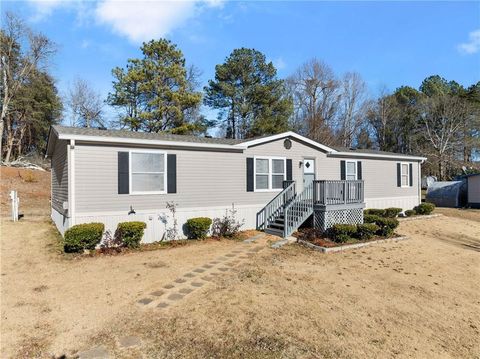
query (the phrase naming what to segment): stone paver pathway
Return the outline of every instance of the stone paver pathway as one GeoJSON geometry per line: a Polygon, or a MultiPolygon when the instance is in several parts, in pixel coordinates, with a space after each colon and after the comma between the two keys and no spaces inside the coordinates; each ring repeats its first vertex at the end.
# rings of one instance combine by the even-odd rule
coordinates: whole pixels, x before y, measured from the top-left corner
{"type": "MultiPolygon", "coordinates": [[[[164,310],[181,301],[198,290],[209,284],[217,276],[225,274],[236,266],[247,260],[256,253],[266,247],[262,244],[255,243],[256,240],[264,237],[264,234],[259,234],[240,243],[225,253],[212,260],[180,276],[171,282],[158,289],[153,291],[148,295],[137,300],[137,305],[143,308],[149,308],[159,310],[164,310]]],[[[107,350],[104,346],[98,346],[78,353],[78,357],[82,359],[110,358],[109,354],[107,350]]],[[[121,350],[141,346],[142,339],[134,336],[125,336],[117,339],[117,345],[121,350]]]]}

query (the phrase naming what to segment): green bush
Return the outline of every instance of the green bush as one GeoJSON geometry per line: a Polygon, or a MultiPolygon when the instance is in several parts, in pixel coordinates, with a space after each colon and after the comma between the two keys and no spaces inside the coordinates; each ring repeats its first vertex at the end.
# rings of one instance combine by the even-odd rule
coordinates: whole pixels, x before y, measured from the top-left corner
{"type": "Polygon", "coordinates": [[[380,227],[376,234],[385,237],[390,237],[394,232],[395,228],[397,228],[399,224],[398,220],[394,218],[384,218],[380,217],[378,221],[375,224],[380,227]]]}
{"type": "Polygon", "coordinates": [[[139,247],[142,238],[144,233],[144,229],[146,228],[146,223],[138,221],[132,221],[128,222],[122,222],[118,224],[115,234],[115,237],[119,238],[125,247],[131,248],[135,248],[139,247]]]}
{"type": "Polygon", "coordinates": [[[357,227],[357,231],[355,235],[355,237],[359,239],[360,240],[366,240],[371,239],[380,228],[379,226],[373,223],[365,223],[363,224],[358,224],[357,227]]]}
{"type": "Polygon", "coordinates": [[[371,208],[373,209],[368,209],[364,210],[364,215],[374,215],[381,216],[381,217],[385,216],[385,210],[383,209],[379,209],[371,208]]]}
{"type": "Polygon", "coordinates": [[[334,224],[328,231],[329,235],[333,241],[340,243],[342,243],[346,242],[351,239],[355,236],[357,231],[357,227],[356,225],[346,224],[334,224]]]}
{"type": "Polygon", "coordinates": [[[377,215],[367,214],[365,214],[364,217],[364,223],[377,223],[377,222],[381,217],[377,215]]]}
{"type": "Polygon", "coordinates": [[[205,239],[212,223],[212,219],[205,217],[199,217],[197,218],[192,218],[187,220],[186,225],[188,233],[189,238],[196,239],[205,239]]]}
{"type": "Polygon", "coordinates": [[[407,210],[404,212],[407,217],[410,217],[415,215],[416,213],[416,211],[412,209],[413,210],[407,210]]]}
{"type": "Polygon", "coordinates": [[[395,218],[402,212],[402,208],[398,208],[392,207],[390,208],[386,208],[385,211],[385,217],[390,218],[395,218]]]}
{"type": "Polygon", "coordinates": [[[414,206],[414,210],[417,214],[422,215],[428,215],[432,213],[435,208],[435,205],[431,203],[422,203],[415,207],[414,206]]]}
{"type": "Polygon", "coordinates": [[[64,237],[64,252],[79,252],[86,249],[89,250],[93,250],[101,241],[104,229],[104,223],[89,223],[85,224],[74,225],[66,231],[64,237]]]}

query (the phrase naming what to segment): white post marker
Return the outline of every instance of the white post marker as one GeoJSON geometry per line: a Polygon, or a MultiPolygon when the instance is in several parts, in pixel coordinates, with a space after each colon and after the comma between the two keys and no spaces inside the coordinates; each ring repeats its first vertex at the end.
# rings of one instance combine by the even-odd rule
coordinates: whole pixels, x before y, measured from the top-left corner
{"type": "Polygon", "coordinates": [[[19,213],[19,199],[17,193],[17,191],[12,190],[10,193],[11,202],[12,212],[12,219],[14,222],[18,221],[19,213]]]}

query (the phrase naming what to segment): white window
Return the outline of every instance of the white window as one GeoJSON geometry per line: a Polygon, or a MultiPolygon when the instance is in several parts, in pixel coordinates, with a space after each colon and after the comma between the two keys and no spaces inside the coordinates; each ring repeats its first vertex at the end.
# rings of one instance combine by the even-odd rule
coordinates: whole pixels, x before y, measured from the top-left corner
{"type": "Polygon", "coordinates": [[[286,178],[286,158],[266,157],[255,157],[255,191],[275,191],[283,189],[283,182],[286,178]]]}
{"type": "Polygon", "coordinates": [[[409,164],[407,163],[401,163],[401,186],[404,187],[408,187],[409,185],[409,164]]]}
{"type": "Polygon", "coordinates": [[[356,161],[346,161],[346,180],[357,180],[357,165],[356,161]]]}
{"type": "Polygon", "coordinates": [[[164,152],[152,151],[130,151],[130,194],[157,194],[166,193],[166,155],[164,152]]]}

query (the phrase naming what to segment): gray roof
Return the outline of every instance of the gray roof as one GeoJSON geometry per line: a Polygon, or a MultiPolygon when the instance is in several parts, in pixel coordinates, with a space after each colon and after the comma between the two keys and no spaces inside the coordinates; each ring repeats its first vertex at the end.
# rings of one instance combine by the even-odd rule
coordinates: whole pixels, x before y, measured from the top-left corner
{"type": "Polygon", "coordinates": [[[113,130],[109,129],[105,130],[96,128],[72,127],[56,125],[52,127],[58,134],[71,135],[93,136],[102,137],[126,138],[146,140],[156,140],[182,142],[212,144],[235,145],[243,142],[246,140],[235,139],[215,138],[185,135],[176,135],[164,132],[158,133],[137,132],[128,130],[113,130]]]}
{"type": "Polygon", "coordinates": [[[392,152],[376,150],[372,149],[358,149],[343,147],[331,147],[337,151],[342,152],[362,153],[366,154],[377,155],[384,155],[400,157],[410,157],[414,156],[415,157],[417,155],[410,155],[392,152]]]}

